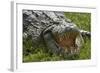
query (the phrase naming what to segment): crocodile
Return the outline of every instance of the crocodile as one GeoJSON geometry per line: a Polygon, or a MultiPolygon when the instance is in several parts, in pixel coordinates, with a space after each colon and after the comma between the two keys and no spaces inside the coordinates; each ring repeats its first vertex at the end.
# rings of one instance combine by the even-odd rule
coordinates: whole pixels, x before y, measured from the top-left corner
{"type": "Polygon", "coordinates": [[[83,45],[84,42],[83,37],[85,36],[90,37],[91,35],[92,34],[88,31],[83,30],[77,27],[78,26],[69,19],[65,17],[67,16],[65,16],[64,12],[60,11],[49,11],[43,10],[45,11],[41,10],[31,10],[23,9],[22,14],[23,12],[23,37],[24,39],[28,37],[29,36],[33,37],[32,38],[33,43],[34,41],[33,48],[37,43],[37,47],[40,43],[40,41],[41,39],[43,44],[44,43],[49,50],[53,53],[57,54],[58,55],[72,55],[79,54],[80,50],[83,45]]]}

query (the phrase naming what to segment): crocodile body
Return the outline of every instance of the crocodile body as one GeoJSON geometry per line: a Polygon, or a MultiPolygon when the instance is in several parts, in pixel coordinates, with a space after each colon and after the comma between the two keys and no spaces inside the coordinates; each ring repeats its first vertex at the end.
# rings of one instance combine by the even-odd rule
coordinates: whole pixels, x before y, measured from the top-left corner
{"type": "Polygon", "coordinates": [[[37,41],[42,40],[44,42],[48,49],[49,49],[54,53],[61,54],[65,54],[69,55],[78,54],[83,43],[83,39],[82,37],[86,35],[86,36],[90,36],[90,32],[85,31],[80,29],[72,22],[71,21],[71,20],[66,18],[64,14],[64,12],[49,11],[33,10],[23,10],[23,38],[27,38],[28,36],[32,36],[32,41],[35,43],[37,43],[37,41]]]}

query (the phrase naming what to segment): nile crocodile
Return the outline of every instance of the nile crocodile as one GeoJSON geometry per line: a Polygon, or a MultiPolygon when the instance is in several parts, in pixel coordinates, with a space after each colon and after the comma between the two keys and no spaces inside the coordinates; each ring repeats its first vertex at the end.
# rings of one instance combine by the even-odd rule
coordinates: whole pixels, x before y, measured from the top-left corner
{"type": "MultiPolygon", "coordinates": [[[[32,40],[34,43],[38,43],[37,47],[39,44],[40,43],[36,41],[42,40],[48,49],[52,51],[52,53],[63,54],[71,55],[75,54],[78,54],[80,50],[81,46],[82,47],[84,40],[83,42],[83,37],[86,36],[91,37],[90,32],[79,29],[71,20],[65,17],[64,12],[53,11],[49,11],[35,10],[23,10],[23,38],[27,38],[28,36],[32,36],[32,40]]],[[[37,44],[33,44],[34,47],[37,44]]]]}

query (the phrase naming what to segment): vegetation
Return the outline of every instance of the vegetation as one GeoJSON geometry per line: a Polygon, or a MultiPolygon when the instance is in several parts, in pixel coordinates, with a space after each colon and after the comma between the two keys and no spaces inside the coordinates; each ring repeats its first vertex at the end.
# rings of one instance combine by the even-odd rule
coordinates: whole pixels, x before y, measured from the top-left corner
{"type": "MultiPolygon", "coordinates": [[[[37,62],[48,61],[52,61],[67,60],[77,60],[90,59],[91,57],[91,38],[84,37],[84,43],[83,47],[82,47],[79,55],[77,55],[69,57],[57,56],[59,55],[52,54],[46,51],[46,47],[42,46],[44,45],[40,45],[39,44],[40,48],[33,48],[33,45],[31,37],[26,38],[28,39],[23,39],[23,62],[37,62]]],[[[91,24],[90,26],[91,22],[91,14],[89,13],[85,13],[71,12],[66,12],[65,14],[67,18],[71,19],[73,23],[74,23],[81,29],[88,30],[86,31],[91,31],[91,24]]]]}

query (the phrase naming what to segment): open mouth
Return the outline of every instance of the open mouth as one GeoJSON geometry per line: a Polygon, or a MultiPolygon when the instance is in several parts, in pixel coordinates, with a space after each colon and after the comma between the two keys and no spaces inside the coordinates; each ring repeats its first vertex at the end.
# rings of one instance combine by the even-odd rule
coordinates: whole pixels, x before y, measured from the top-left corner
{"type": "Polygon", "coordinates": [[[62,35],[56,34],[56,38],[55,38],[58,45],[63,49],[64,53],[73,54],[75,54],[78,50],[77,49],[78,47],[76,43],[76,39],[79,34],[79,32],[69,31],[71,32],[67,32],[62,35]]]}

